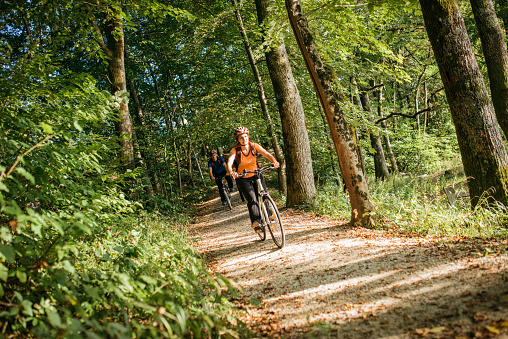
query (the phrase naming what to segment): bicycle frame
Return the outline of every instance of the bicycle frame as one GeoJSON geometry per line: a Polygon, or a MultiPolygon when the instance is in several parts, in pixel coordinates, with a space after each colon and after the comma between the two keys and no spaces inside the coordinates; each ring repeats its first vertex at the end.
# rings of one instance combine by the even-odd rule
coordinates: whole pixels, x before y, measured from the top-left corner
{"type": "Polygon", "coordinates": [[[263,184],[261,175],[265,170],[275,168],[271,165],[260,168],[253,171],[244,171],[243,173],[239,173],[239,176],[244,176],[248,173],[254,173],[256,177],[256,182],[258,187],[257,191],[257,204],[261,214],[262,228],[262,232],[258,232],[258,236],[264,241],[266,237],[266,228],[268,229],[276,245],[280,248],[284,247],[285,241],[285,233],[278,209],[270,195],[263,184]]]}

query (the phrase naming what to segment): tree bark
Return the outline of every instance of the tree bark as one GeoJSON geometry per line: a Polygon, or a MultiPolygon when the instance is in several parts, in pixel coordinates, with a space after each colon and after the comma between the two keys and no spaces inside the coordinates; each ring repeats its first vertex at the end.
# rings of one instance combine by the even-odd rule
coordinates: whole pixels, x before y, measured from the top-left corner
{"type": "Polygon", "coordinates": [[[375,225],[372,217],[373,205],[370,199],[369,192],[365,177],[361,169],[356,152],[345,117],[339,104],[343,99],[335,92],[333,84],[334,80],[331,69],[325,66],[321,60],[306,20],[302,13],[301,5],[298,0],[285,0],[286,7],[290,22],[307,67],[324,111],[330,128],[332,138],[339,160],[339,166],[349,194],[351,206],[351,224],[359,223],[364,226],[375,225]]]}
{"type": "MultiPolygon", "coordinates": [[[[354,146],[356,150],[359,163],[360,163],[363,174],[366,175],[365,163],[362,150],[359,141],[360,139],[355,127],[350,125],[349,128],[351,137],[354,142],[354,146]]],[[[350,81],[353,86],[351,93],[353,103],[357,106],[360,111],[363,111],[363,106],[360,99],[357,86],[355,79],[351,75],[350,81]]]]}
{"type": "Polygon", "coordinates": [[[179,193],[181,197],[183,190],[181,168],[181,166],[180,161],[178,155],[178,149],[176,141],[175,132],[173,126],[173,116],[176,110],[176,105],[175,103],[175,107],[172,113],[169,114],[169,118],[166,116],[164,117],[166,122],[168,132],[172,134],[173,134],[173,139],[172,141],[173,145],[173,149],[176,162],[178,180],[179,188],[179,193]]]}
{"type": "Polygon", "coordinates": [[[508,137],[508,53],[505,41],[505,36],[501,28],[497,18],[492,0],[470,0],[474,16],[481,41],[489,78],[492,101],[494,107],[498,122],[506,137],[508,137]]]}
{"type": "MultiPolygon", "coordinates": [[[[107,46],[101,46],[109,58],[108,63],[108,72],[111,84],[111,90],[113,94],[117,94],[118,92],[127,90],[126,82],[124,56],[124,37],[122,24],[116,16],[121,10],[113,5],[105,25],[105,33],[107,42],[107,46]]],[[[122,154],[122,163],[126,166],[132,166],[134,156],[132,132],[132,125],[127,102],[121,102],[119,112],[119,120],[115,122],[115,128],[120,138],[122,154]]]]}
{"type": "Polygon", "coordinates": [[[467,33],[464,21],[456,0],[443,1],[439,0],[420,0],[421,7],[428,36],[432,46],[439,69],[455,127],[465,173],[467,175],[472,209],[476,206],[485,192],[498,201],[506,205],[507,201],[508,167],[508,158],[490,99],[467,33]]]}
{"type": "Polygon", "coordinates": [[[278,171],[278,176],[279,190],[285,194],[287,193],[286,162],[274,130],[273,124],[267,105],[267,101],[263,84],[251,47],[250,43],[243,25],[243,21],[236,0],[231,0],[235,8],[235,13],[244,45],[253,74],[257,87],[258,96],[263,116],[267,123],[267,132],[271,139],[272,146],[277,160],[280,164],[278,171]]]}
{"type": "MultiPolygon", "coordinates": [[[[287,193],[286,206],[292,207],[308,203],[312,205],[316,205],[316,194],[310,146],[303,108],[299,92],[294,79],[289,60],[286,51],[285,45],[282,41],[278,46],[267,49],[265,55],[281,119],[287,170],[287,193]]],[[[256,0],[256,5],[259,24],[263,27],[270,18],[268,7],[272,0],[256,0]]]]}

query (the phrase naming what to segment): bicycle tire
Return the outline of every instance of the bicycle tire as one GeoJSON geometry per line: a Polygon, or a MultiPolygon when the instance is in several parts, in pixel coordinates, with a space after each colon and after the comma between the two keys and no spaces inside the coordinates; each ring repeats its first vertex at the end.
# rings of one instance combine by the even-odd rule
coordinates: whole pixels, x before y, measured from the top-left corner
{"type": "Polygon", "coordinates": [[[282,248],[285,246],[285,232],[278,209],[272,198],[268,194],[263,197],[263,212],[265,221],[270,233],[273,240],[277,247],[282,248]]]}
{"type": "Polygon", "coordinates": [[[228,187],[223,185],[223,192],[226,199],[227,205],[230,211],[231,209],[232,211],[232,206],[230,193],[228,187]]]}
{"type": "Polygon", "coordinates": [[[263,206],[261,204],[257,205],[260,207],[261,219],[262,222],[260,226],[262,230],[261,232],[256,232],[260,239],[262,241],[266,240],[266,225],[265,214],[263,206]]]}
{"type": "Polygon", "coordinates": [[[262,230],[261,232],[256,232],[256,233],[259,237],[261,241],[267,240],[266,239],[266,227],[264,224],[260,226],[262,230]]]}

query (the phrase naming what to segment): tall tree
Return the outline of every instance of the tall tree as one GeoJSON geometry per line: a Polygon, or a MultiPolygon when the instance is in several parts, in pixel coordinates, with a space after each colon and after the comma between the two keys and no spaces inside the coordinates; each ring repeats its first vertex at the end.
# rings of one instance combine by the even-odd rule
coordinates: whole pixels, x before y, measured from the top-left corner
{"type": "Polygon", "coordinates": [[[492,0],[470,0],[474,16],[481,41],[484,56],[487,67],[490,84],[491,96],[498,122],[505,135],[508,136],[508,53],[505,41],[505,35],[499,24],[492,0]]]}
{"type": "MultiPolygon", "coordinates": [[[[394,153],[393,152],[390,139],[386,132],[383,135],[383,139],[387,155],[391,165],[392,170],[393,174],[398,172],[398,168],[394,153]]],[[[375,93],[377,98],[378,106],[378,116],[383,119],[383,87],[379,87],[375,93]]],[[[385,132],[388,128],[386,121],[382,121],[380,124],[385,132]]],[[[427,119],[425,119],[425,124],[426,126],[427,119]]],[[[425,85],[425,91],[427,88],[425,85]]],[[[426,103],[427,106],[427,100],[426,103]]],[[[427,94],[426,97],[427,99],[427,94]]]]}
{"type": "Polygon", "coordinates": [[[370,199],[368,187],[357,156],[353,141],[349,132],[349,127],[339,103],[343,100],[334,89],[334,79],[331,69],[324,65],[317,51],[315,43],[306,19],[303,15],[301,5],[298,0],[285,0],[286,8],[293,31],[309,72],[327,119],[336,151],[339,159],[339,165],[349,194],[351,206],[351,223],[359,223],[366,226],[375,223],[372,217],[373,205],[370,199]]]}
{"type": "MultiPolygon", "coordinates": [[[[369,130],[369,135],[371,143],[371,146],[375,153],[373,154],[374,159],[375,175],[376,179],[380,179],[383,180],[388,178],[389,174],[384,153],[380,136],[373,131],[369,130]]],[[[370,103],[369,95],[369,91],[361,91],[360,97],[361,103],[364,111],[368,113],[370,119],[374,120],[374,115],[370,103]]]]}
{"type": "MultiPolygon", "coordinates": [[[[307,202],[314,205],[316,201],[316,191],[313,172],[311,153],[307,129],[305,123],[305,117],[299,92],[295,82],[284,42],[278,37],[276,46],[270,46],[265,51],[265,55],[280,115],[282,127],[287,168],[287,195],[286,206],[291,207],[307,202]]],[[[273,0],[256,0],[256,6],[259,24],[263,27],[269,26],[270,18],[269,6],[273,4],[273,0]]]]}
{"type": "MultiPolygon", "coordinates": [[[[388,178],[389,174],[383,149],[380,136],[370,129],[369,132],[369,136],[371,144],[371,148],[374,150],[373,159],[374,157],[374,162],[375,178],[383,180],[388,178]]],[[[355,103],[359,108],[368,114],[368,119],[373,121],[374,117],[370,102],[369,95],[369,90],[362,90],[362,93],[360,95],[358,92],[356,81],[353,76],[352,78],[351,76],[350,81],[354,87],[353,90],[353,99],[355,103]]],[[[364,174],[365,172],[363,163],[362,167],[364,174]]],[[[359,155],[359,162],[362,163],[360,157],[359,155]]],[[[362,153],[357,152],[358,155],[362,153]]]]}
{"type": "Polygon", "coordinates": [[[421,7],[428,36],[431,43],[438,66],[455,127],[465,173],[468,178],[468,183],[471,199],[471,206],[475,207],[478,203],[481,196],[488,192],[495,200],[507,204],[508,176],[508,158],[490,100],[468,36],[463,18],[456,0],[450,0],[445,2],[438,0],[420,0],[421,7]]]}
{"type": "MultiPolygon", "coordinates": [[[[101,49],[108,59],[108,70],[109,80],[111,84],[111,92],[115,95],[126,93],[127,89],[124,58],[125,49],[124,38],[124,34],[122,22],[123,14],[119,5],[113,5],[105,7],[105,12],[106,18],[104,28],[106,41],[104,41],[103,35],[97,22],[93,16],[91,22],[96,31],[96,36],[101,49]]],[[[132,128],[132,124],[127,101],[122,101],[119,108],[118,119],[115,123],[115,127],[120,139],[122,158],[122,163],[127,166],[131,166],[134,158],[132,128]]],[[[87,5],[89,13],[91,7],[87,5]]]]}
{"type": "Polygon", "coordinates": [[[257,66],[247,34],[244,27],[239,7],[236,0],[232,0],[233,5],[239,28],[248,58],[257,87],[258,96],[263,116],[267,123],[267,132],[270,137],[275,156],[280,165],[278,173],[279,190],[285,194],[287,193],[286,176],[286,168],[285,159],[283,153],[276,136],[271,116],[268,110],[267,101],[262,79],[257,66]]]}

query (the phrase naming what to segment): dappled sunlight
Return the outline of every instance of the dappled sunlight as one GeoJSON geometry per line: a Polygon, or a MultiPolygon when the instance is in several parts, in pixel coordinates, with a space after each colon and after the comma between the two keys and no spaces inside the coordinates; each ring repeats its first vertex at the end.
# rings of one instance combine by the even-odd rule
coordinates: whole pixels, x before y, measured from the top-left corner
{"type": "Polygon", "coordinates": [[[396,237],[383,231],[349,227],[335,220],[311,216],[291,209],[283,210],[281,215],[286,231],[286,245],[281,251],[276,247],[268,234],[266,241],[260,241],[250,228],[246,206],[238,204],[232,212],[214,210],[218,205],[211,205],[210,214],[204,216],[193,226],[200,235],[199,247],[213,268],[245,289],[239,296],[249,305],[249,300],[258,299],[263,303],[263,307],[248,305],[248,319],[254,327],[263,326],[270,330],[275,324],[279,335],[290,338],[308,338],[307,332],[313,330],[313,323],[324,322],[330,326],[339,325],[342,331],[352,331],[354,338],[372,337],[372,330],[376,329],[376,337],[400,337],[402,329],[409,321],[411,328],[434,327],[440,323],[442,313],[457,321],[465,321],[461,315],[469,312],[469,305],[488,305],[491,301],[485,297],[485,291],[491,291],[493,300],[499,299],[501,294],[508,291],[508,283],[493,286],[493,274],[508,281],[506,274],[506,256],[498,258],[481,257],[473,259],[469,254],[443,248],[430,237],[396,237]]]}
{"type": "Polygon", "coordinates": [[[320,285],[286,294],[283,295],[265,299],[266,302],[270,302],[287,299],[292,299],[305,297],[311,294],[312,298],[326,296],[335,293],[340,292],[351,286],[355,286],[356,287],[362,284],[366,284],[371,283],[377,280],[386,278],[394,274],[396,272],[386,272],[371,276],[364,276],[347,279],[331,283],[325,284],[320,284],[320,285]]]}

